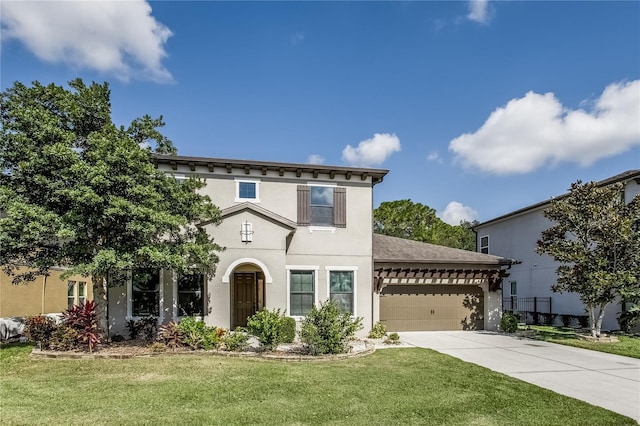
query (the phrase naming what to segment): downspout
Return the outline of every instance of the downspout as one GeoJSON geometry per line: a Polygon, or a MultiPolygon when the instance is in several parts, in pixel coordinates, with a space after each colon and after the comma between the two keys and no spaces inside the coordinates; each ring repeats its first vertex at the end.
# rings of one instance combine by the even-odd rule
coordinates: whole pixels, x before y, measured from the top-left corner
{"type": "Polygon", "coordinates": [[[41,302],[41,315],[44,315],[45,313],[45,304],[46,284],[46,280],[47,274],[43,275],[42,295],[41,302]]]}

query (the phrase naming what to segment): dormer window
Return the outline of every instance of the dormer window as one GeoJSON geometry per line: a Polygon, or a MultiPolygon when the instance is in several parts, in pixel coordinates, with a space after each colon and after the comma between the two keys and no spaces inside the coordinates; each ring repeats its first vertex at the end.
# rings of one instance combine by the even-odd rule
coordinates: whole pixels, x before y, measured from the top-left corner
{"type": "Polygon", "coordinates": [[[235,179],[236,189],[236,195],[235,202],[247,202],[260,203],[259,192],[259,186],[260,180],[235,179]]]}

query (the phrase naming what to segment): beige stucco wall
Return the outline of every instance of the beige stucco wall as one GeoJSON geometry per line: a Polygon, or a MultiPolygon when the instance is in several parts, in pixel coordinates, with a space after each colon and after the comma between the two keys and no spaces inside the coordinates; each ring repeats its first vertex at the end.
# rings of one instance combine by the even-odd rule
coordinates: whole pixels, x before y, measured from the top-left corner
{"type": "Polygon", "coordinates": [[[91,278],[77,275],[64,279],[60,278],[64,271],[54,269],[48,277],[37,276],[35,281],[25,284],[12,284],[13,277],[9,276],[3,272],[0,272],[0,318],[13,317],[22,317],[52,313],[60,313],[67,309],[68,305],[67,295],[68,281],[87,282],[87,301],[93,298],[91,278]]]}

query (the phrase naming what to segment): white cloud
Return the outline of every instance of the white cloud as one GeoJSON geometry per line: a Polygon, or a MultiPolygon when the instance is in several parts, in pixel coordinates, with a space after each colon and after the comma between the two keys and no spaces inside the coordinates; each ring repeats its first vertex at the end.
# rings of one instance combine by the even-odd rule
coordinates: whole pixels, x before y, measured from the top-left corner
{"type": "Polygon", "coordinates": [[[145,0],[122,1],[5,1],[1,3],[2,39],[19,39],[35,56],[44,61],[54,63],[64,63],[80,68],[93,69],[106,74],[111,74],[124,81],[134,78],[163,82],[172,81],[171,73],[160,63],[166,55],[164,44],[173,33],[151,15],[151,7],[145,0]]]}
{"type": "Polygon", "coordinates": [[[553,93],[539,94],[530,91],[524,97],[510,100],[505,106],[496,109],[476,132],[463,134],[450,142],[449,149],[455,153],[457,161],[468,167],[499,175],[528,173],[543,166],[572,161],[586,167],[601,159],[621,154],[635,145],[640,145],[640,126],[637,121],[640,116],[640,79],[629,82],[608,85],[599,98],[595,100],[590,111],[581,109],[571,110],[562,106],[553,93]]]}
{"type": "Polygon", "coordinates": [[[488,0],[470,0],[468,5],[469,11],[467,18],[472,21],[482,24],[488,23],[490,19],[489,15],[488,4],[488,0]]]}
{"type": "Polygon", "coordinates": [[[442,163],[442,159],[439,154],[438,151],[433,151],[427,156],[427,160],[431,162],[436,161],[439,163],[442,163]]]}
{"type": "Polygon", "coordinates": [[[383,163],[393,152],[400,151],[401,147],[399,138],[394,134],[376,134],[372,138],[360,142],[356,148],[349,145],[345,147],[342,153],[342,159],[352,165],[356,166],[367,167],[383,163]]]}
{"type": "Polygon", "coordinates": [[[325,160],[325,157],[315,154],[313,154],[308,156],[307,161],[308,164],[313,164],[317,165],[324,164],[325,160]]]}
{"type": "Polygon", "coordinates": [[[451,201],[447,206],[440,216],[443,221],[451,225],[459,225],[463,221],[472,222],[478,218],[478,214],[475,210],[456,201],[451,201]]]}

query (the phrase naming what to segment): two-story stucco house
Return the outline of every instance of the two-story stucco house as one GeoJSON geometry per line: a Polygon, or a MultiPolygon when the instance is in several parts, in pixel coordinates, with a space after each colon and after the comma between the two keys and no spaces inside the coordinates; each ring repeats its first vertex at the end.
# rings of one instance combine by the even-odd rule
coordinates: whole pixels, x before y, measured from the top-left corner
{"type": "MultiPolygon", "coordinates": [[[[540,255],[536,253],[537,242],[540,238],[542,232],[552,226],[551,222],[544,217],[544,210],[549,207],[551,200],[546,200],[485,222],[474,227],[477,234],[477,251],[516,259],[522,262],[511,267],[509,278],[503,282],[503,296],[514,300],[526,298],[551,298],[551,313],[570,315],[585,315],[585,308],[578,295],[573,293],[553,293],[551,287],[557,280],[556,269],[560,265],[547,255],[540,255]]],[[[631,170],[598,182],[603,186],[620,182],[624,183],[624,200],[629,203],[640,191],[640,170],[631,170]]],[[[608,307],[603,322],[603,329],[615,330],[619,328],[617,318],[622,309],[620,302],[608,307]]],[[[555,199],[568,195],[564,194],[555,199]]]]}
{"type": "Polygon", "coordinates": [[[496,291],[510,261],[499,257],[441,247],[373,234],[373,189],[389,171],[380,169],[161,155],[156,156],[158,168],[180,180],[195,174],[207,182],[203,190],[222,211],[222,221],[220,225],[204,224],[205,228],[225,250],[219,254],[220,260],[214,277],[206,280],[203,275],[179,276],[172,271],[132,271],[132,278],[126,286],[109,288],[109,308],[110,334],[126,334],[126,322],[150,315],[159,317],[159,322],[178,321],[184,316],[199,316],[208,324],[226,328],[246,325],[247,317],[264,307],[271,309],[279,308],[298,320],[302,319],[313,305],[331,299],[343,310],[363,319],[365,334],[377,320],[388,323],[390,330],[496,328],[499,321],[500,296],[496,291]]]}

